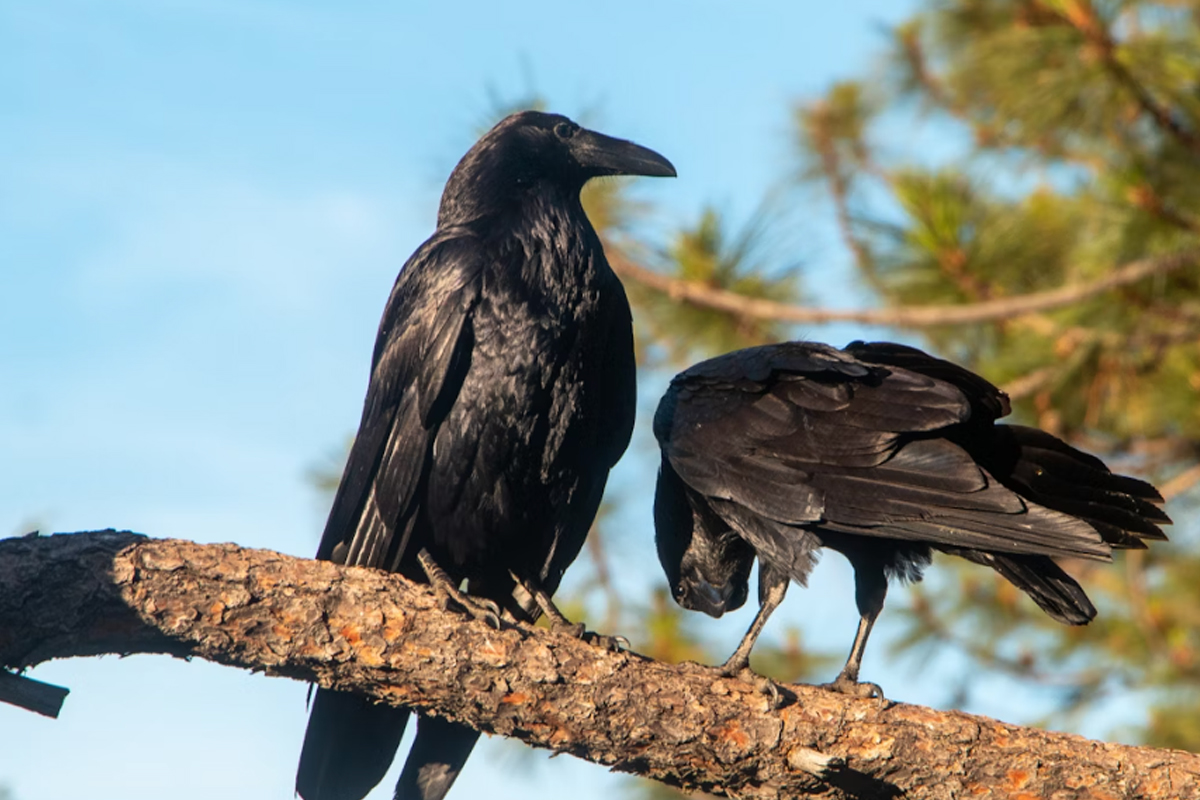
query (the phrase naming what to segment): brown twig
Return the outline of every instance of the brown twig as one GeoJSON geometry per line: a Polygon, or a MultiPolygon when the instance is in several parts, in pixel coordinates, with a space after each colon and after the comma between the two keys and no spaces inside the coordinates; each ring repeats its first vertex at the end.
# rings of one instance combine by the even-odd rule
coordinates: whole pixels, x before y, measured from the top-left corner
{"type": "Polygon", "coordinates": [[[1165,499],[1170,500],[1187,492],[1200,482],[1200,463],[1197,463],[1161,485],[1160,492],[1165,499]]]}
{"type": "Polygon", "coordinates": [[[855,234],[852,216],[849,209],[849,181],[843,170],[823,109],[817,108],[806,115],[811,138],[821,164],[821,171],[826,179],[833,202],[838,229],[844,243],[853,255],[860,270],[869,276],[873,271],[873,259],[867,244],[855,234]]]}
{"type": "Polygon", "coordinates": [[[1006,383],[1002,388],[1012,401],[1017,401],[1033,394],[1052,381],[1058,373],[1060,367],[1056,365],[1039,368],[1006,383]]]}
{"type": "Polygon", "coordinates": [[[852,322],[875,326],[924,327],[978,323],[1010,319],[1059,308],[1083,301],[1112,289],[1131,284],[1151,276],[1167,273],[1200,260],[1200,249],[1189,249],[1166,255],[1148,257],[1128,263],[1093,281],[1022,295],[1017,295],[969,304],[914,306],[890,309],[836,309],[810,308],[740,295],[720,288],[667,276],[610,253],[611,265],[618,275],[668,295],[673,299],[746,317],[798,324],[825,324],[835,322],[852,322]]]}

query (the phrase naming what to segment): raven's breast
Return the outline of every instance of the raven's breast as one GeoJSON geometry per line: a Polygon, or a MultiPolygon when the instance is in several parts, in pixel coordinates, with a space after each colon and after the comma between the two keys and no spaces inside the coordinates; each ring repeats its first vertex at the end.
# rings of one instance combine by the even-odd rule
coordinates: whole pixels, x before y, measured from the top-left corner
{"type": "Polygon", "coordinates": [[[486,572],[525,571],[532,564],[543,564],[564,534],[581,542],[591,522],[572,510],[582,502],[595,506],[590,497],[603,487],[609,465],[591,455],[607,429],[601,408],[587,400],[604,376],[591,367],[594,353],[603,348],[603,310],[599,291],[583,292],[570,305],[547,303],[544,297],[509,290],[503,284],[488,287],[473,319],[474,348],[462,390],[436,436],[428,488],[431,540],[448,558],[446,565],[463,578],[486,572]]]}

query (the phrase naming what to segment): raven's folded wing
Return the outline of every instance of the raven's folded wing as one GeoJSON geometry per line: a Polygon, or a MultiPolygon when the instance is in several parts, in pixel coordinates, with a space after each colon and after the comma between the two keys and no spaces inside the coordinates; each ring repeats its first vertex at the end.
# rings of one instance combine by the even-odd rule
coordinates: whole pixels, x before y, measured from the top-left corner
{"type": "Polygon", "coordinates": [[[362,420],[316,556],[346,564],[396,569],[421,501],[418,491],[428,466],[430,452],[439,426],[457,395],[469,365],[472,334],[469,315],[479,296],[478,275],[488,258],[480,242],[462,229],[452,228],[432,236],[409,260],[396,281],[381,323],[362,420]]]}

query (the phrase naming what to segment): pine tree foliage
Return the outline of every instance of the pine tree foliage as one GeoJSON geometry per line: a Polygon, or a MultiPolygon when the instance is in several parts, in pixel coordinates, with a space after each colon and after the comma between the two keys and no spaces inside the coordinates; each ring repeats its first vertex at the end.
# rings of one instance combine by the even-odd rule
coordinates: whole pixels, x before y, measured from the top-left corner
{"type": "MultiPolygon", "coordinates": [[[[1200,7],[1194,4],[1071,0],[942,0],[893,30],[883,78],[834,85],[824,98],[798,105],[795,116],[801,180],[819,182],[838,212],[846,245],[863,277],[888,305],[968,304],[1095,280],[1139,258],[1200,249],[1200,7]],[[884,137],[903,123],[967,142],[961,155],[934,163],[884,137]]],[[[1200,258],[1190,265],[1051,312],[1016,316],[992,324],[922,330],[932,348],[971,365],[1011,391],[1018,419],[1039,425],[1184,494],[1200,478],[1195,465],[1200,452],[1200,258]]],[[[1061,725],[1115,691],[1142,690],[1151,708],[1143,729],[1124,733],[1154,744],[1200,749],[1200,542],[1193,522],[1195,506],[1177,503],[1175,543],[1119,557],[1115,566],[1068,565],[1084,577],[1101,613],[1085,630],[1058,627],[997,578],[970,568],[917,589],[900,648],[928,652],[952,643],[984,669],[964,672],[963,691],[993,670],[1056,688],[1061,704],[1049,717],[1061,725]]]]}
{"type": "MultiPolygon", "coordinates": [[[[730,234],[726,220],[713,207],[705,207],[695,224],[676,233],[659,265],[659,270],[687,282],[725,290],[747,297],[794,302],[799,294],[795,276],[775,270],[767,248],[768,212],[760,210],[740,231],[730,234]]],[[[635,311],[635,322],[643,348],[642,364],[659,363],[681,368],[702,359],[731,350],[786,338],[787,330],[778,323],[678,302],[673,298],[632,281],[628,288],[635,311]]]]}

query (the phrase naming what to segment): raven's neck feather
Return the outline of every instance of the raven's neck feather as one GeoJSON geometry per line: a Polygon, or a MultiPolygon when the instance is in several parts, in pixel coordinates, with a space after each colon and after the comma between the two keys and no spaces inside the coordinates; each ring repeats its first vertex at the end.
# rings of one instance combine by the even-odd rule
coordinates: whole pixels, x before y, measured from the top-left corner
{"type": "Polygon", "coordinates": [[[497,261],[513,271],[504,277],[519,280],[535,293],[554,294],[562,302],[575,302],[581,293],[593,291],[597,278],[609,269],[599,237],[585,214],[577,191],[543,184],[538,190],[525,193],[519,198],[502,205],[491,213],[471,220],[467,225],[497,257],[497,261]]]}

